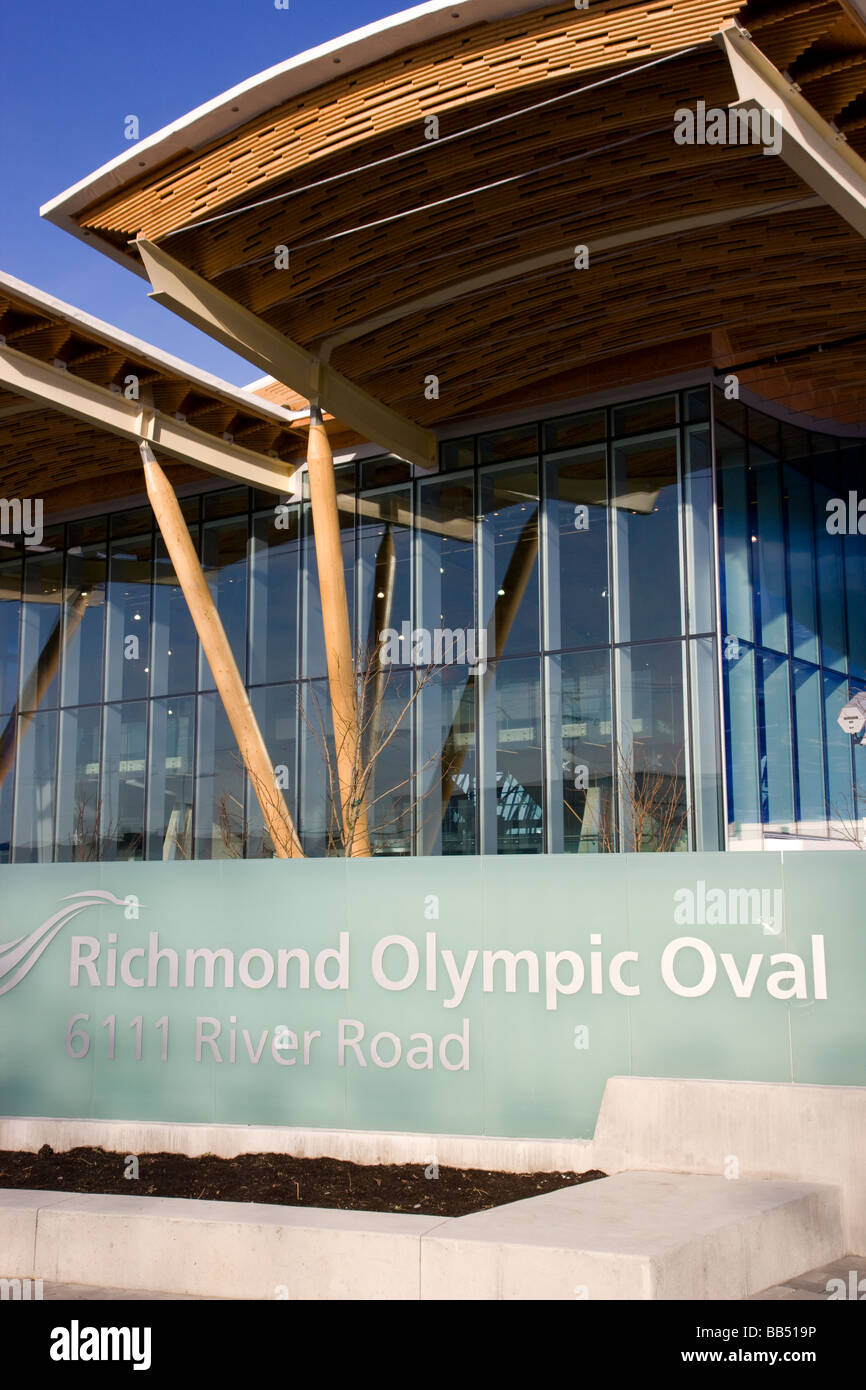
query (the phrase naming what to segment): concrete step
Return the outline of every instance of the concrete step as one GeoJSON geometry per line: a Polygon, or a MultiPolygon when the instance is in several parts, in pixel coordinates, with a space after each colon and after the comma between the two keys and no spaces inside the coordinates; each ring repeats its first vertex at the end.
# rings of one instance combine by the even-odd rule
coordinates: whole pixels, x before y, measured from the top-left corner
{"type": "Polygon", "coordinates": [[[426,1299],[504,1299],[677,1300],[740,1299],[783,1282],[801,1271],[839,1258],[844,1252],[839,1191],[831,1185],[768,1180],[739,1180],[666,1172],[633,1171],[452,1220],[425,1235],[421,1243],[421,1298],[426,1299]]]}

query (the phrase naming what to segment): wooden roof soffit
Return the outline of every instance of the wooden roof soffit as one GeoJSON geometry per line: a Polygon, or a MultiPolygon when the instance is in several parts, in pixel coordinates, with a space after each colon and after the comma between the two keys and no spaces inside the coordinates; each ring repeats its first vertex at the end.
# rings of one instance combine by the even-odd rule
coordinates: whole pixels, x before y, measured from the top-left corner
{"type": "Polygon", "coordinates": [[[135,243],[153,288],[150,296],[242,357],[328,411],[358,433],[405,460],[428,470],[436,467],[437,447],[435,435],[385,405],[306,349],[287,338],[269,324],[144,238],[138,238],[135,243]]]}

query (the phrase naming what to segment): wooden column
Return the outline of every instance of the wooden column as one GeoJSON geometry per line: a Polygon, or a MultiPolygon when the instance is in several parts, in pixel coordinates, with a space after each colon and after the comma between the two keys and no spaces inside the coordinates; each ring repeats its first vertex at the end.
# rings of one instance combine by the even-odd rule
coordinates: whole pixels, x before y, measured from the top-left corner
{"type": "Polygon", "coordinates": [[[56,625],[49,636],[25,687],[21,699],[10,714],[5,728],[0,736],[0,787],[2,787],[14,763],[17,747],[39,708],[45,693],[58,672],[63,649],[80,625],[88,605],[88,591],[76,590],[68,606],[59,613],[56,625]]]}
{"type": "Polygon", "coordinates": [[[141,449],[148,497],[191,615],[260,807],[277,858],[302,858],[303,852],[281,790],[277,785],[274,769],[191,538],[173,489],[148,444],[142,442],[141,449]]]}
{"type": "Polygon", "coordinates": [[[311,405],[307,462],[332,713],[345,853],[349,856],[370,856],[367,816],[362,797],[363,772],[356,687],[332,453],[319,408],[311,405]]]}

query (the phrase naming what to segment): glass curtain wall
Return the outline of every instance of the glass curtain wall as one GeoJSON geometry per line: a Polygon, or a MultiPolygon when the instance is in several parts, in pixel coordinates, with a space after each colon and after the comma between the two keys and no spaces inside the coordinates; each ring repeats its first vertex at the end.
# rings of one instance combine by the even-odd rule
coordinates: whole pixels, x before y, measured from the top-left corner
{"type": "MultiPolygon", "coordinates": [[[[372,850],[379,855],[590,853],[720,848],[722,834],[713,462],[709,390],[704,387],[443,443],[438,473],[422,477],[392,456],[336,466],[337,490],[362,732],[356,791],[365,793],[372,850]]],[[[0,861],[269,857],[272,846],[164,545],[146,507],[48,531],[39,554],[9,544],[0,551],[0,861]]],[[[307,855],[342,853],[334,747],[314,540],[308,500],[284,503],[265,493],[227,487],[182,500],[183,513],[307,855]]],[[[848,673],[817,657],[816,620],[843,572],[852,588],[844,620],[857,609],[859,572],[849,554],[813,546],[812,587],[798,572],[792,633],[782,641],[787,609],[781,466],[766,438],[750,463],[748,437],[731,428],[725,450],[731,564],[752,584],[749,508],[759,508],[769,542],[759,576],[760,602],[731,586],[729,603],[740,603],[742,656],[733,707],[746,743],[736,795],[784,817],[794,796],[814,809],[828,782],[850,788],[840,759],[822,759],[808,742],[816,716],[848,698],[848,673]],[[786,728],[803,746],[804,770],[795,783],[782,751],[786,728]],[[758,687],[764,728],[775,730],[758,776],[758,687]],[[759,466],[767,471],[750,494],[744,473],[759,466]]],[[[821,630],[824,645],[851,649],[834,608],[821,630]]]]}
{"type": "Polygon", "coordinates": [[[863,473],[863,446],[797,429],[715,392],[723,633],[722,652],[730,840],[735,843],[762,842],[765,836],[789,836],[859,842],[866,831],[866,783],[863,776],[864,743],[838,726],[841,708],[866,689],[866,519],[859,510],[863,473]]]}

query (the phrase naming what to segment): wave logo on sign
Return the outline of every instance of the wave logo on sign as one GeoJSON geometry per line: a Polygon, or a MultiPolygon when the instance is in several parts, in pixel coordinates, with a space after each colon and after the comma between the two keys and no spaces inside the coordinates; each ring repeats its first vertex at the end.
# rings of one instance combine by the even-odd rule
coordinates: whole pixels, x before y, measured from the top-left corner
{"type": "Polygon", "coordinates": [[[63,908],[30,933],[5,944],[0,944],[0,995],[7,993],[25,977],[54,938],[68,922],[88,908],[98,906],[106,903],[129,910],[133,902],[137,916],[138,902],[133,899],[119,899],[106,890],[93,890],[85,892],[73,894],[62,900],[70,905],[63,908]]]}

